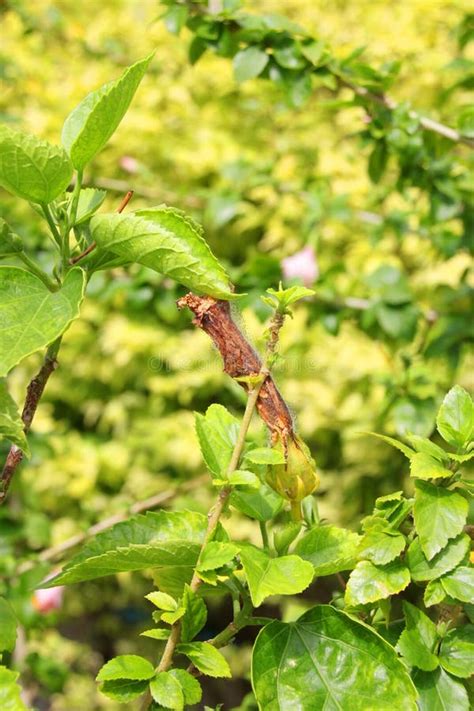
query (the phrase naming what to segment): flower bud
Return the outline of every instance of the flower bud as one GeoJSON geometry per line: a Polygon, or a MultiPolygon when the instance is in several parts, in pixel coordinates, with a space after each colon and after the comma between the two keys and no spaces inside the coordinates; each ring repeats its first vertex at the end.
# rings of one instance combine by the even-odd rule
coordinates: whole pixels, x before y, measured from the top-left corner
{"type": "Polygon", "coordinates": [[[286,450],[280,438],[273,448],[285,454],[285,464],[276,464],[269,467],[266,480],[269,486],[283,497],[291,502],[299,502],[307,496],[315,491],[319,485],[319,477],[316,471],[316,466],[308,448],[299,437],[292,435],[287,442],[286,450]]]}

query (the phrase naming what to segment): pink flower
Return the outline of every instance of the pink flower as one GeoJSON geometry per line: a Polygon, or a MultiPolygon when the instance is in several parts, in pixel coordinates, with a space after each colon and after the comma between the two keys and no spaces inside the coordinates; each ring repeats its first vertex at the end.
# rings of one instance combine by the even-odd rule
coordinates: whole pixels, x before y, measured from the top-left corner
{"type": "Polygon", "coordinates": [[[313,284],[319,275],[319,270],[314,249],[312,246],[307,246],[298,252],[282,260],[281,265],[285,280],[300,279],[304,285],[308,287],[313,284]]]}
{"type": "Polygon", "coordinates": [[[119,161],[120,167],[125,171],[132,174],[139,172],[139,163],[136,159],[131,156],[126,155],[121,157],[119,161]]]}
{"type": "Polygon", "coordinates": [[[48,589],[40,589],[35,591],[32,598],[32,605],[40,613],[45,614],[51,611],[56,610],[61,608],[63,596],[64,586],[58,586],[48,589]]]}

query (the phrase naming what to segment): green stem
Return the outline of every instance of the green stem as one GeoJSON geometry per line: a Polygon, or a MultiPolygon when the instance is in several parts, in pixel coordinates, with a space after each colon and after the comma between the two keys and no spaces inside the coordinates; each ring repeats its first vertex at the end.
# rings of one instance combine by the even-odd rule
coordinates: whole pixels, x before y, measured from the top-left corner
{"type": "Polygon", "coordinates": [[[48,205],[42,203],[41,208],[43,213],[50,228],[52,234],[56,243],[60,250],[62,250],[63,241],[61,236],[54,221],[52,214],[48,205]]]}
{"type": "Polygon", "coordinates": [[[47,273],[42,270],[34,261],[23,252],[22,252],[17,255],[23,262],[27,266],[29,271],[39,278],[51,292],[55,292],[60,288],[60,284],[50,278],[47,273]]]}
{"type": "Polygon", "coordinates": [[[263,545],[266,550],[270,550],[270,546],[268,534],[266,526],[266,522],[265,522],[260,521],[259,524],[262,539],[263,545]]]}
{"type": "Polygon", "coordinates": [[[77,177],[72,196],[69,215],[67,232],[69,233],[70,229],[74,226],[76,220],[78,204],[83,180],[83,171],[78,169],[77,173],[77,177]]]}

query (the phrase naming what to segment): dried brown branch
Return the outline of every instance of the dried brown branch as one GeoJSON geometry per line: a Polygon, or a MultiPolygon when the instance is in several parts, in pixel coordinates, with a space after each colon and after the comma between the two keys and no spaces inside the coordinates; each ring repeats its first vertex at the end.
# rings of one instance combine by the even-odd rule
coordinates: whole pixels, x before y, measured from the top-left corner
{"type": "MultiPolygon", "coordinates": [[[[210,336],[221,354],[224,365],[224,371],[238,382],[241,377],[254,375],[260,372],[262,365],[260,358],[237,326],[232,317],[229,302],[215,299],[208,296],[204,297],[191,293],[178,300],[178,308],[188,307],[195,315],[193,322],[210,336]]],[[[258,413],[271,432],[282,436],[284,440],[290,435],[294,434],[293,422],[287,406],[270,375],[268,375],[260,390],[256,405],[258,413]]],[[[244,382],[239,382],[247,391],[250,387],[244,382]]]]}
{"type": "MultiPolygon", "coordinates": [[[[22,413],[22,420],[24,424],[24,431],[26,435],[29,431],[35,414],[46,385],[51,374],[57,367],[57,362],[56,358],[61,342],[61,337],[50,345],[46,352],[43,363],[38,373],[31,381],[28,386],[24,405],[22,413]]],[[[21,449],[15,445],[12,445],[6,459],[0,478],[0,505],[5,501],[11,482],[16,470],[23,458],[23,453],[21,449]]]]}

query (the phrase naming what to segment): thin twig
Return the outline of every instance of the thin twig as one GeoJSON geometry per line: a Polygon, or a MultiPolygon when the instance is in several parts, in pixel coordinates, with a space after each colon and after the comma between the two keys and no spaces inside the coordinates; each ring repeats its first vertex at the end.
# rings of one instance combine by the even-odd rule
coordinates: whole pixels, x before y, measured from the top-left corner
{"type": "MultiPolygon", "coordinates": [[[[96,247],[97,245],[94,240],[82,253],[70,259],[69,264],[74,265],[91,253],[96,247]]],[[[123,198],[116,212],[121,214],[130,201],[134,194],[134,190],[129,190],[123,198]]]]}
{"type": "MultiPolygon", "coordinates": [[[[36,376],[32,379],[27,388],[27,392],[22,414],[23,428],[26,435],[29,431],[40,400],[45,388],[47,382],[51,374],[57,367],[57,356],[61,342],[61,337],[58,337],[47,349],[42,366],[36,376]]],[[[5,501],[11,482],[16,470],[23,458],[23,453],[21,449],[15,445],[12,445],[6,459],[0,478],[0,505],[5,501]]]]}
{"type": "Polygon", "coordinates": [[[194,490],[204,484],[208,479],[207,475],[204,475],[184,483],[174,488],[159,493],[142,501],[136,502],[129,507],[124,511],[109,517],[91,526],[84,532],[71,537],[59,544],[43,550],[34,561],[29,560],[22,563],[17,569],[17,573],[21,574],[33,568],[39,562],[46,562],[60,558],[69,550],[79,545],[89,538],[98,534],[125,520],[130,516],[140,513],[144,511],[151,510],[173,499],[176,495],[194,490]]]}
{"type": "MultiPolygon", "coordinates": [[[[268,365],[275,355],[278,344],[278,336],[284,320],[281,314],[275,313],[270,326],[265,361],[260,366],[258,371],[259,379],[248,391],[248,398],[237,438],[226,473],[230,474],[237,469],[245,444],[245,440],[253,414],[256,408],[262,387],[270,375],[268,365]]],[[[218,525],[221,516],[226,506],[232,490],[232,486],[224,486],[219,493],[216,502],[209,512],[207,528],[201,548],[200,556],[212,538],[218,525]]],[[[181,628],[179,619],[173,626],[156,672],[167,671],[171,666],[175,650],[180,638],[181,628]]],[[[191,591],[196,592],[201,584],[201,580],[195,567],[190,585],[191,591]]],[[[146,708],[150,698],[146,695],[142,708],[146,708]]],[[[179,306],[185,305],[182,300],[179,306]]],[[[257,355],[253,354],[252,362],[257,355]]],[[[232,625],[228,630],[233,631],[232,625]]]]}

